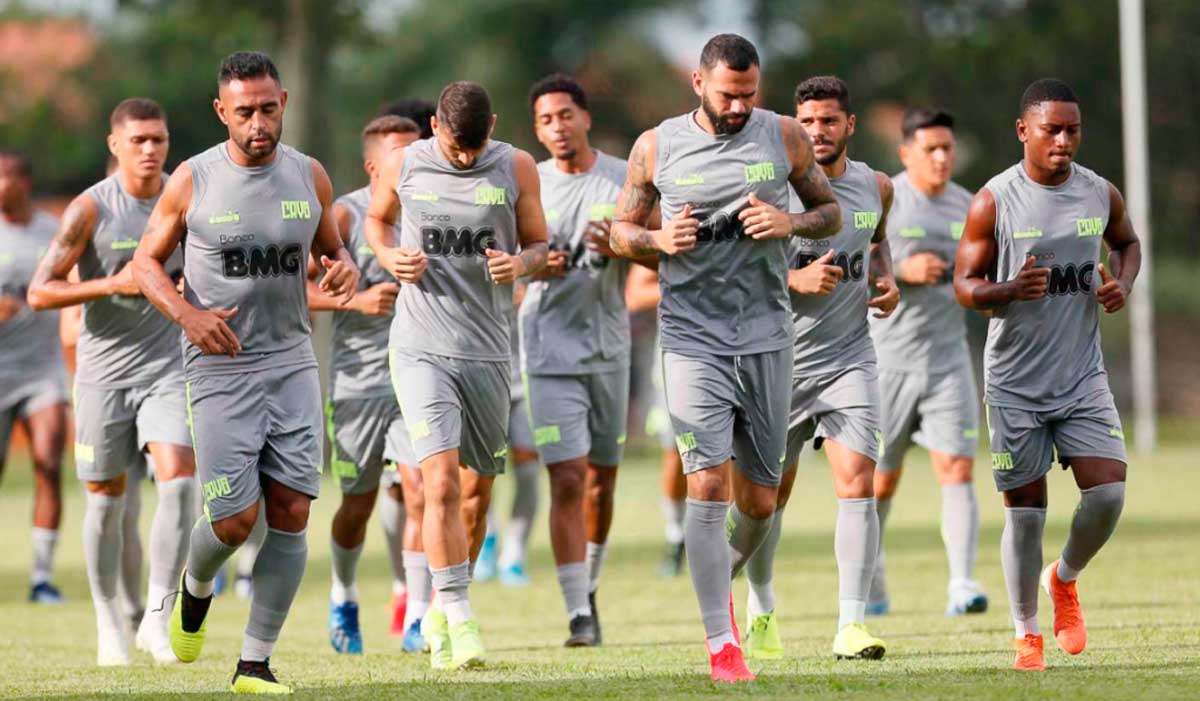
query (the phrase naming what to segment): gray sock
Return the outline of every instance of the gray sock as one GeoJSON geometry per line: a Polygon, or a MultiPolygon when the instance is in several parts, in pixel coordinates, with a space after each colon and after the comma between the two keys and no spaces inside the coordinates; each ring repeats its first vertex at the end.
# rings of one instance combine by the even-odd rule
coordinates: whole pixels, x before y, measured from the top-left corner
{"type": "Polygon", "coordinates": [[[131,468],[128,473],[127,489],[124,495],[124,510],[121,522],[121,535],[122,543],[118,589],[122,608],[125,614],[131,616],[144,609],[142,593],[144,553],[143,543],[140,535],[139,524],[142,504],[141,485],[142,474],[140,470],[131,468]]]}
{"type": "Polygon", "coordinates": [[[244,577],[252,576],[256,559],[267,535],[267,526],[265,518],[266,509],[265,502],[260,500],[257,520],[247,540],[241,545],[238,553],[237,570],[237,575],[244,577]]]}
{"type": "Polygon", "coordinates": [[[48,582],[52,580],[55,550],[59,539],[59,533],[58,529],[41,528],[36,526],[31,529],[31,537],[33,548],[33,566],[31,572],[31,584],[35,585],[48,582]]]}
{"type": "Polygon", "coordinates": [[[86,495],[86,504],[83,522],[83,543],[89,583],[93,600],[99,602],[110,602],[118,596],[118,573],[120,568],[122,543],[121,522],[124,510],[124,496],[112,497],[88,491],[86,495]]]}
{"type": "Polygon", "coordinates": [[[189,542],[189,527],[192,523],[191,509],[196,480],[189,476],[157,483],[158,502],[150,531],[149,586],[151,610],[164,609],[164,598],[177,589],[180,575],[187,557],[189,542]]]}
{"type": "Polygon", "coordinates": [[[187,572],[189,593],[202,598],[211,594],[211,583],[227,559],[235,552],[236,548],[226,545],[217,538],[209,521],[205,518],[201,518],[193,526],[190,537],[186,568],[187,572]],[[197,590],[196,583],[208,585],[197,590]]]}
{"type": "Polygon", "coordinates": [[[748,612],[751,617],[773,612],[775,608],[775,594],[773,588],[773,573],[777,549],[782,529],[783,507],[777,509],[772,517],[772,523],[769,533],[757,550],[746,563],[745,570],[749,585],[748,612]]]}
{"type": "Polygon", "coordinates": [[[1036,632],[1039,578],[1042,567],[1042,540],[1046,517],[1046,508],[1005,508],[1005,525],[1001,540],[1001,560],[1009,598],[1011,614],[1018,627],[1017,637],[1023,637],[1026,632],[1036,632]],[[1027,630],[1022,626],[1028,626],[1031,620],[1034,630],[1027,630]]]}
{"type": "Polygon", "coordinates": [[[469,561],[464,562],[444,568],[431,570],[432,582],[437,594],[439,606],[446,613],[448,625],[454,626],[472,618],[468,596],[468,590],[471,579],[469,561]]]}
{"type": "Polygon", "coordinates": [[[416,551],[403,551],[403,561],[408,591],[408,599],[406,617],[406,625],[417,619],[422,618],[432,597],[433,592],[432,577],[428,564],[427,557],[424,552],[416,551]]]}
{"type": "Polygon", "coordinates": [[[254,582],[249,619],[245,631],[246,638],[271,643],[276,641],[295,597],[304,573],[308,551],[305,531],[292,533],[269,528],[256,560],[252,574],[254,582]]]}
{"type": "Polygon", "coordinates": [[[402,585],[406,583],[405,567],[403,553],[403,536],[406,517],[406,510],[403,502],[392,497],[386,489],[381,489],[378,506],[380,521],[385,534],[385,539],[393,575],[393,581],[402,585]]]}
{"type": "Polygon", "coordinates": [[[576,562],[556,566],[556,574],[565,603],[568,617],[572,618],[576,615],[589,613],[588,592],[588,579],[587,564],[583,562],[576,562]]]}
{"type": "Polygon", "coordinates": [[[973,576],[978,548],[979,526],[979,510],[972,482],[942,485],[942,517],[941,532],[949,565],[951,583],[971,580],[973,576]]]}
{"type": "Polygon", "coordinates": [[[874,497],[839,499],[835,538],[835,555],[838,568],[839,584],[839,629],[850,623],[861,623],[879,550],[879,526],[874,497]]]}
{"type": "Polygon", "coordinates": [[[595,592],[597,589],[601,571],[606,556],[607,548],[606,544],[602,543],[595,543],[589,541],[586,545],[586,559],[588,575],[588,592],[595,592]]]}
{"type": "Polygon", "coordinates": [[[340,604],[349,601],[358,602],[358,594],[356,584],[356,572],[358,563],[363,550],[363,542],[353,548],[345,548],[331,538],[331,554],[332,578],[331,599],[333,603],[340,604]]]}
{"type": "Polygon", "coordinates": [[[745,515],[734,502],[727,511],[725,527],[730,550],[731,574],[735,578],[768,536],[773,522],[773,518],[755,519],[745,515]]]}
{"type": "Polygon", "coordinates": [[[880,546],[868,594],[868,602],[879,603],[888,599],[886,569],[886,559],[884,547],[884,534],[886,521],[892,504],[892,498],[882,500],[876,499],[876,508],[880,532],[880,546]]]}
{"type": "Polygon", "coordinates": [[[724,502],[704,501],[688,498],[684,522],[685,546],[691,577],[698,601],[707,639],[730,634],[732,630],[729,612],[729,598],[731,585],[730,570],[730,549],[725,534],[725,522],[728,505],[724,502]]]}
{"type": "Polygon", "coordinates": [[[505,565],[525,562],[529,536],[535,519],[539,501],[539,481],[541,470],[540,464],[535,460],[516,464],[514,471],[516,479],[511,515],[504,533],[504,541],[499,561],[505,565]]]}
{"type": "Polygon", "coordinates": [[[1073,581],[1109,539],[1115,529],[1122,511],[1125,495],[1125,482],[1114,482],[1093,487],[1081,491],[1081,499],[1074,515],[1058,567],[1059,580],[1073,581]]]}

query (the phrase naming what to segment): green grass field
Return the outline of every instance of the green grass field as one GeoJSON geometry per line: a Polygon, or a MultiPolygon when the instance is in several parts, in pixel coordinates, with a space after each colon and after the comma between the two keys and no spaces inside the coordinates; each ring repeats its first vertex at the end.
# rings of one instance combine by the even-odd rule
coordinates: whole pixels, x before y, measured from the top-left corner
{"type": "MultiPolygon", "coordinates": [[[[388,567],[378,525],[372,525],[360,577],[366,656],[337,657],[327,644],[328,526],[338,493],[330,481],[314,509],[309,531],[310,559],[305,581],[272,662],[282,680],[294,684],[299,698],[358,699],[401,698],[671,698],[731,694],[794,698],[915,699],[920,698],[1157,699],[1200,697],[1200,511],[1196,504],[1200,443],[1179,442],[1164,448],[1154,460],[1134,460],[1124,520],[1111,543],[1080,581],[1090,631],[1090,648],[1070,660],[1048,638],[1046,674],[1018,674],[1010,671],[1012,636],[998,555],[1002,510],[986,473],[977,485],[984,515],[978,577],[993,600],[989,613],[964,619],[944,619],[945,561],[938,531],[939,498],[923,456],[915,455],[893,511],[887,536],[893,615],[871,621],[872,630],[889,641],[889,653],[883,662],[834,662],[828,651],[836,621],[836,575],[831,544],[835,505],[823,458],[806,459],[791,503],[776,578],[787,659],[750,665],[760,674],[756,683],[732,689],[709,683],[696,602],[687,577],[665,582],[654,575],[661,539],[655,459],[648,455],[632,457],[622,471],[611,550],[599,595],[606,645],[598,649],[564,651],[565,615],[553,573],[543,515],[532,546],[533,587],[510,590],[492,582],[472,587],[472,598],[490,654],[486,670],[455,674],[431,673],[425,656],[404,655],[387,632],[388,567]]],[[[132,668],[95,669],[95,633],[80,544],[81,490],[71,476],[57,579],[70,601],[60,608],[40,608],[26,603],[31,483],[23,459],[11,463],[0,496],[5,529],[0,570],[0,698],[225,698],[249,605],[229,595],[214,602],[204,656],[191,666],[156,667],[140,652],[132,668]]],[[[1060,549],[1077,495],[1068,475],[1054,473],[1045,554],[1052,559],[1060,549]]],[[[147,484],[142,530],[147,529],[155,498],[147,484]]],[[[1042,626],[1051,626],[1049,603],[1043,595],[1042,626]]],[[[734,583],[741,614],[746,583],[734,583]]],[[[501,503],[507,503],[507,483],[497,487],[501,503]]]]}

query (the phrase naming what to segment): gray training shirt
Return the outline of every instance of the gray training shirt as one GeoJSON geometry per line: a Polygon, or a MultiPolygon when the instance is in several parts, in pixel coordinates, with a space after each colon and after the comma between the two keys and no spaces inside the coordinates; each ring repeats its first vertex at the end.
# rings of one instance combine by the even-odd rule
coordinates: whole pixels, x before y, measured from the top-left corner
{"type": "Polygon", "coordinates": [[[905,172],[893,177],[894,199],[887,220],[887,235],[894,267],[898,267],[901,261],[918,253],[929,252],[935,254],[948,266],[942,279],[933,284],[911,285],[898,280],[900,301],[893,315],[884,319],[869,318],[870,328],[881,368],[927,373],[961,362],[967,352],[965,312],[955,299],[952,282],[955,259],[972,193],[952,181],[941,194],[930,197],[912,185],[905,172]]]}
{"type": "Polygon", "coordinates": [[[193,195],[186,217],[185,260],[185,299],[198,309],[238,309],[226,322],[239,340],[243,350],[233,359],[225,355],[204,355],[184,337],[185,367],[189,375],[226,374],[316,362],[312,349],[306,287],[307,263],[322,209],[315,190],[310,157],[280,143],[273,161],[265,166],[245,167],[235,164],[228,153],[228,142],[222,142],[188,161],[193,180],[193,195]]]}
{"type": "Polygon", "coordinates": [[[0,382],[8,383],[24,381],[64,366],[59,341],[59,313],[55,310],[36,312],[27,305],[26,298],[28,288],[41,258],[46,252],[57,231],[58,223],[55,218],[36,209],[31,220],[26,226],[14,224],[0,217],[0,296],[15,298],[20,306],[12,317],[0,323],[0,382]]]}
{"type": "Polygon", "coordinates": [[[530,282],[519,315],[521,329],[523,370],[531,374],[581,374],[609,371],[628,363],[630,344],[629,320],[624,299],[625,282],[630,263],[627,259],[611,259],[589,250],[585,236],[591,223],[614,219],[616,202],[626,176],[626,162],[596,150],[597,161],[587,173],[571,174],[561,171],[551,159],[538,163],[542,200],[549,231],[550,249],[568,252],[566,277],[530,282]]]}
{"type": "MultiPolygon", "coordinates": [[[[162,314],[143,296],[112,295],[91,300],[82,304],[82,319],[77,351],[77,381],[88,385],[114,389],[146,385],[170,373],[183,371],[178,327],[162,314]]],[[[92,236],[77,264],[81,281],[115,276],[130,262],[161,192],[150,199],[138,199],[125,190],[116,173],[83,192],[97,205],[97,217],[92,236]]],[[[176,280],[182,272],[182,251],[176,249],[165,266],[168,273],[176,280]]]]}
{"type": "MultiPolygon", "coordinates": [[[[795,334],[794,351],[794,369],[797,374],[823,373],[876,360],[868,328],[868,300],[872,295],[869,279],[870,247],[883,210],[876,172],[864,163],[847,159],[845,172],[839,178],[830,178],[831,187],[841,210],[842,224],[836,236],[824,239],[812,239],[793,236],[790,242],[788,260],[791,269],[804,268],[831,250],[836,253],[830,263],[842,268],[843,276],[833,292],[826,296],[790,294],[795,334]]],[[[792,194],[791,212],[804,211],[799,199],[792,194]]]]}
{"type": "MultiPolygon", "coordinates": [[[[333,311],[330,389],[333,400],[394,395],[390,381],[387,345],[393,315],[377,316],[346,310],[333,311]]],[[[378,264],[374,252],[366,242],[364,225],[370,200],[370,187],[364,187],[340,197],[335,203],[344,207],[350,217],[349,241],[346,245],[361,273],[359,290],[365,290],[374,285],[386,282],[395,282],[394,278],[378,264]]]]}
{"type": "Polygon", "coordinates": [[[472,168],[458,170],[445,158],[433,137],[406,147],[397,190],[401,203],[401,247],[422,248],[428,258],[428,266],[417,284],[402,284],[390,337],[391,347],[463,359],[509,362],[511,351],[509,326],[512,313],[512,285],[496,285],[491,279],[484,250],[492,248],[515,254],[518,245],[515,206],[519,193],[514,168],[515,149],[508,143],[490,140],[472,168]]]}
{"type": "Polygon", "coordinates": [[[696,111],[669,119],[656,126],[657,146],[654,183],[661,196],[661,215],[665,222],[691,203],[692,215],[703,223],[694,250],[675,255],[660,255],[659,277],[662,299],[658,308],[662,350],[684,354],[741,355],[783,350],[792,342],[787,285],[786,239],[757,241],[745,235],[736,211],[753,191],[761,201],[784,210],[788,205],[788,177],[792,167],[782,138],[781,115],[756,108],[740,131],[734,134],[710,135],[696,123],[696,111]]]}
{"type": "Polygon", "coordinates": [[[1107,376],[1100,347],[1099,312],[1095,291],[1102,283],[1096,268],[1110,213],[1110,183],[1092,171],[1074,163],[1068,181],[1053,187],[1035,183],[1019,162],[985,184],[995,199],[996,281],[1014,280],[1030,254],[1037,259],[1035,266],[1051,269],[1047,296],[1035,301],[1016,301],[994,310],[990,323],[985,351],[986,400],[989,405],[1045,412],[1064,407],[1100,389],[1107,389],[1107,376]]]}

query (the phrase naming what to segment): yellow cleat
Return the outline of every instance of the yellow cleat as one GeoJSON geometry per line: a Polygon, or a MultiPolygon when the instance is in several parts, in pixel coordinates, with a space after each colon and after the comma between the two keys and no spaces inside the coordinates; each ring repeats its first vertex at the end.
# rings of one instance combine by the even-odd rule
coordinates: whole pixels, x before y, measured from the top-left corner
{"type": "Polygon", "coordinates": [[[171,648],[178,660],[185,663],[193,662],[199,657],[206,635],[206,616],[196,632],[188,632],[183,629],[182,622],[182,605],[185,597],[198,601],[202,601],[207,614],[207,605],[211,600],[211,596],[207,601],[198,599],[186,592],[183,575],[181,573],[179,593],[176,597],[168,623],[168,635],[171,648]]]}
{"type": "Polygon", "coordinates": [[[884,641],[871,635],[862,623],[852,623],[842,628],[838,633],[833,643],[832,649],[836,659],[865,659],[878,660],[883,658],[886,650],[886,645],[884,641]]]}
{"type": "Polygon", "coordinates": [[[449,629],[452,652],[452,666],[456,669],[472,669],[482,667],[484,663],[484,650],[481,639],[478,622],[469,619],[449,629]]]}
{"type": "Polygon", "coordinates": [[[231,689],[232,693],[249,694],[280,695],[289,695],[293,693],[291,687],[278,682],[273,673],[269,668],[269,660],[258,662],[239,660],[238,666],[231,683],[231,689]]]}
{"type": "Polygon", "coordinates": [[[453,658],[450,633],[445,613],[431,608],[421,621],[421,633],[429,647],[431,668],[437,670],[453,669],[453,658]]]}
{"type": "Polygon", "coordinates": [[[756,616],[750,621],[749,630],[743,641],[743,646],[746,656],[751,659],[766,660],[781,659],[784,653],[780,637],[777,620],[774,612],[756,616]]]}

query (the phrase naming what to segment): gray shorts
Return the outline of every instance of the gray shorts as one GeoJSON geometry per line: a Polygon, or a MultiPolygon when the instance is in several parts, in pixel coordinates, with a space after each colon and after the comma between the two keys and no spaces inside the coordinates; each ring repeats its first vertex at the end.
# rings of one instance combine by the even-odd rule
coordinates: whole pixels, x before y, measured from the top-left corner
{"type": "Polygon", "coordinates": [[[882,471],[892,471],[901,467],[906,453],[914,441],[929,450],[956,456],[975,456],[978,443],[978,401],[974,375],[969,363],[965,362],[933,374],[884,369],[879,371],[880,411],[884,439],[882,456],[876,468],[882,471]]]}
{"type": "Polygon", "coordinates": [[[51,372],[39,374],[19,382],[8,382],[0,383],[0,464],[3,464],[14,423],[52,405],[68,403],[65,374],[62,368],[56,367],[51,372]]]}
{"type": "Polygon", "coordinates": [[[787,438],[787,456],[786,465],[790,468],[796,464],[804,444],[815,437],[814,448],[819,448],[821,440],[830,439],[870,459],[877,460],[881,449],[881,436],[878,417],[879,395],[876,366],[872,363],[865,363],[828,373],[793,379],[792,399],[787,438]]]}
{"type": "Polygon", "coordinates": [[[372,491],[379,487],[386,460],[393,460],[410,464],[415,464],[398,404],[394,396],[333,399],[326,403],[327,435],[331,444],[330,459],[333,475],[338,479],[343,493],[355,495],[372,491]]]}
{"type": "Polygon", "coordinates": [[[186,383],[197,471],[205,501],[205,512],[211,521],[217,521],[244,511],[261,497],[261,478],[268,478],[313,498],[318,497],[322,467],[322,409],[318,372],[315,366],[303,364],[245,372],[195,377],[186,383]]]}
{"type": "Polygon", "coordinates": [[[535,449],[535,437],[531,427],[530,406],[527,399],[523,397],[519,398],[514,397],[511,401],[507,434],[510,446],[517,447],[531,451],[535,449]]]}
{"type": "Polygon", "coordinates": [[[995,483],[999,491],[1009,491],[1034,482],[1048,474],[1057,455],[1057,460],[1065,469],[1071,457],[1092,457],[1105,458],[1128,463],[1121,421],[1109,389],[1103,388],[1067,406],[1050,411],[1035,411],[1009,407],[985,406],[990,438],[991,460],[995,483]]]}
{"type": "Polygon", "coordinates": [[[592,465],[616,467],[621,461],[626,435],[629,389],[629,365],[614,370],[578,375],[528,375],[526,381],[533,423],[533,432],[537,450],[547,465],[586,456],[592,465]]]}
{"type": "Polygon", "coordinates": [[[390,359],[394,388],[404,416],[413,450],[418,463],[432,455],[452,449],[458,449],[460,462],[482,476],[503,474],[508,451],[506,431],[509,425],[510,393],[509,361],[470,360],[392,349],[390,359]]]}
{"type": "Polygon", "coordinates": [[[737,466],[751,482],[766,486],[777,486],[781,481],[787,431],[788,392],[792,365],[791,346],[781,350],[741,356],[685,355],[669,351],[663,351],[663,372],[667,406],[685,474],[715,467],[735,457],[737,466]]]}
{"type": "Polygon", "coordinates": [[[74,393],[75,437],[74,452],[77,478],[87,481],[110,480],[145,462],[146,447],[150,442],[192,447],[188,423],[183,373],[174,373],[158,379],[148,386],[124,388],[105,388],[76,382],[74,393]]]}

